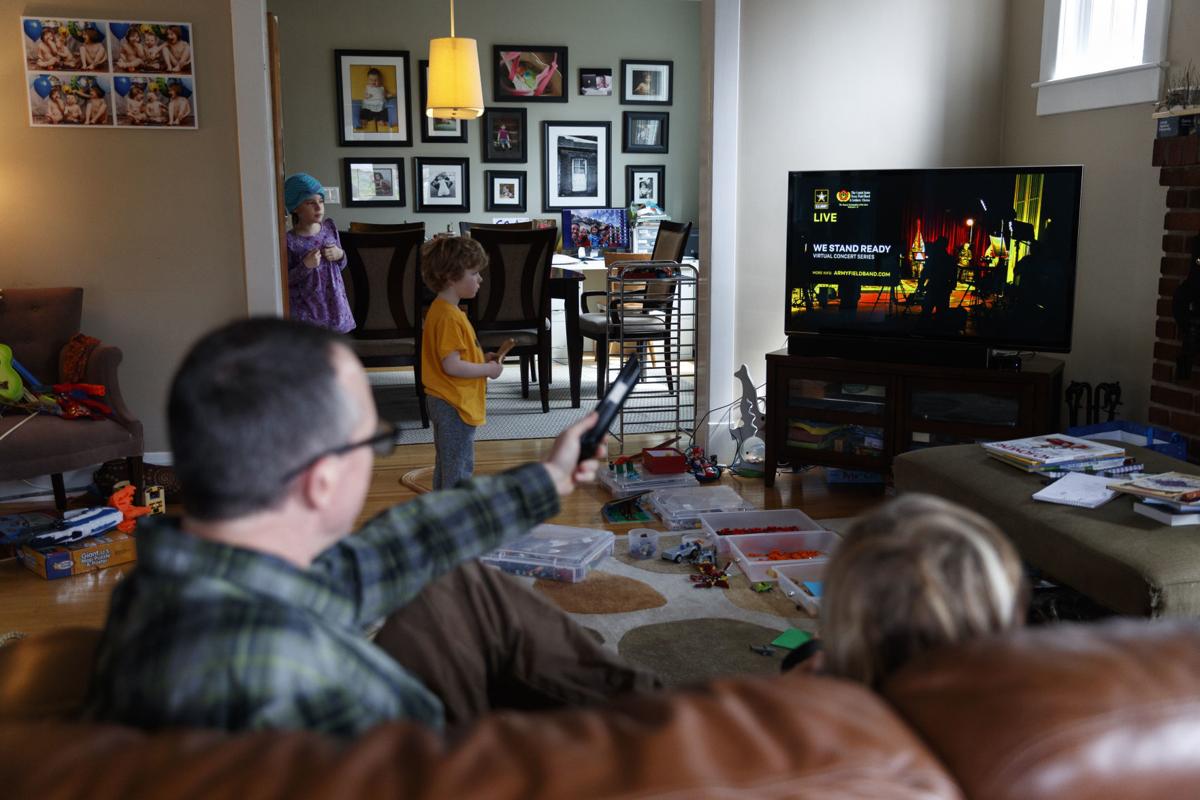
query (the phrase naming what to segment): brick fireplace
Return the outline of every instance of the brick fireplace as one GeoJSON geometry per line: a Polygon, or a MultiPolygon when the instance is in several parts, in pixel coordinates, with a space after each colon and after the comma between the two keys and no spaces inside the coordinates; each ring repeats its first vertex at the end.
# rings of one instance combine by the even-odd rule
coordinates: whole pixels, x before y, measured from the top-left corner
{"type": "Polygon", "coordinates": [[[1189,271],[1194,240],[1200,231],[1200,135],[1156,139],[1153,151],[1153,165],[1160,168],[1160,185],[1168,187],[1164,223],[1154,357],[1148,422],[1175,430],[1187,437],[1190,460],[1196,461],[1200,456],[1200,358],[1194,365],[1191,377],[1180,382],[1176,376],[1176,362],[1182,346],[1171,303],[1176,290],[1189,271]]]}

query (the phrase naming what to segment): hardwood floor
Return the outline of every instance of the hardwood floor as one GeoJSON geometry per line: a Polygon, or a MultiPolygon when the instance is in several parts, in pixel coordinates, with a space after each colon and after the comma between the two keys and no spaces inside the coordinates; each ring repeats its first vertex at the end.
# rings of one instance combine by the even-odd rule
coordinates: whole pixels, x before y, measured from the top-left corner
{"type": "MultiPolygon", "coordinates": [[[[33,574],[13,559],[0,560],[0,634],[14,630],[32,633],[68,626],[102,627],[113,588],[135,565],[123,565],[75,577],[47,581],[33,574]]],[[[815,519],[854,516],[886,499],[879,487],[829,487],[820,469],[797,475],[780,475],[774,488],[765,490],[762,480],[728,476],[722,479],[753,504],[762,508],[798,507],[815,519]]],[[[433,464],[433,444],[401,446],[393,456],[376,462],[372,483],[360,522],[391,505],[411,500],[416,494],[401,484],[401,477],[408,471],[433,464]]],[[[476,444],[476,473],[493,473],[542,457],[548,452],[552,439],[485,441],[476,444]]],[[[562,511],[553,521],[561,524],[606,528],[619,533],[648,523],[617,525],[604,522],[599,509],[611,496],[599,484],[582,487],[564,501],[562,511]]],[[[627,439],[629,446],[635,448],[659,443],[661,434],[627,439]]]]}

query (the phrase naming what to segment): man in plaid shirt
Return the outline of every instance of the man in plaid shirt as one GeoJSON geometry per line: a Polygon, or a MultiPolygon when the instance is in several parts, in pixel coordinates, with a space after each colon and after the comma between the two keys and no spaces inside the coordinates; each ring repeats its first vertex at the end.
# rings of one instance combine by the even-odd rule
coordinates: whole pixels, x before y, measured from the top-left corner
{"type": "Polygon", "coordinates": [[[546,460],[424,496],[384,511],[351,536],[372,478],[372,453],[389,454],[396,430],[378,419],[365,371],[338,335],[314,327],[270,318],[235,322],[203,338],[188,355],[173,381],[168,412],[174,463],[185,493],[183,519],[160,518],[138,528],[139,566],[115,591],[89,694],[91,716],[146,728],[196,726],[228,729],[303,728],[349,737],[387,720],[409,719],[437,727],[464,723],[495,706],[534,708],[601,702],[617,692],[658,688],[657,677],[622,663],[560,612],[505,575],[465,562],[558,513],[560,497],[595,475],[595,459],[578,464],[579,438],[595,420],[592,414],[559,436],[546,460]],[[365,632],[386,617],[376,645],[365,632]]]}

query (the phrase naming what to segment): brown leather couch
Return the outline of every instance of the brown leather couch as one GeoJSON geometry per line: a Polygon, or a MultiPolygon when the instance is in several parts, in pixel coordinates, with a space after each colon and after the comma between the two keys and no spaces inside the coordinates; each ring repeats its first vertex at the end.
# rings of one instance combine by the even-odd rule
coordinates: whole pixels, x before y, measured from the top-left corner
{"type": "Polygon", "coordinates": [[[82,700],[96,631],[65,631],[0,648],[0,795],[9,798],[255,797],[544,798],[959,798],[1184,798],[1200,794],[1200,624],[1125,621],[1100,625],[1047,627],[930,654],[895,677],[880,696],[849,682],[800,674],[719,681],[706,689],[622,701],[602,710],[492,714],[449,743],[407,723],[385,724],[349,744],[304,732],[266,732],[232,735],[216,731],[180,730],[155,733],[67,720],[82,700]]]}

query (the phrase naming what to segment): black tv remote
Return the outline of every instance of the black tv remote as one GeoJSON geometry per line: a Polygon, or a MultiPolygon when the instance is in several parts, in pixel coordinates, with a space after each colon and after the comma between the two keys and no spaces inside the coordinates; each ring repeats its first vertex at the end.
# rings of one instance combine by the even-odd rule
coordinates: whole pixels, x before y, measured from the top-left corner
{"type": "Polygon", "coordinates": [[[595,425],[581,437],[579,462],[594,457],[598,447],[627,398],[639,379],[642,367],[638,357],[635,353],[625,364],[616,378],[609,386],[604,396],[595,409],[599,417],[595,425]]]}

